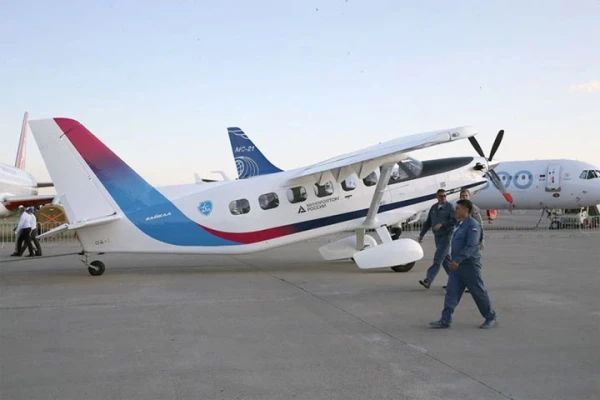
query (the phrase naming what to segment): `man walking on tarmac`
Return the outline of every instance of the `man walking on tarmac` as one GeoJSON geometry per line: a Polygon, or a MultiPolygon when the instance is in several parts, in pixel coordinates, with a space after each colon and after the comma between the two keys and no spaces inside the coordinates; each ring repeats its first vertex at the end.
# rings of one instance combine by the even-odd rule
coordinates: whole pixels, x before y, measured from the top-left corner
{"type": "Polygon", "coordinates": [[[481,259],[480,242],[481,228],[479,224],[471,215],[473,208],[471,200],[462,199],[457,202],[456,215],[460,222],[452,238],[451,253],[449,264],[449,275],[443,310],[440,319],[429,324],[433,328],[450,328],[452,320],[452,315],[462,296],[464,289],[468,288],[481,314],[485,319],[484,323],[480,325],[480,329],[489,329],[497,324],[497,316],[491,305],[490,299],[486,288],[483,282],[481,272],[481,259]]]}
{"type": "Polygon", "coordinates": [[[446,257],[449,251],[450,241],[456,222],[454,206],[446,200],[446,193],[444,189],[439,189],[436,193],[437,203],[430,208],[427,219],[423,225],[419,238],[419,242],[421,243],[425,234],[431,228],[433,232],[436,246],[433,263],[427,271],[425,279],[418,282],[428,290],[442,266],[448,275],[449,272],[446,257]]]}

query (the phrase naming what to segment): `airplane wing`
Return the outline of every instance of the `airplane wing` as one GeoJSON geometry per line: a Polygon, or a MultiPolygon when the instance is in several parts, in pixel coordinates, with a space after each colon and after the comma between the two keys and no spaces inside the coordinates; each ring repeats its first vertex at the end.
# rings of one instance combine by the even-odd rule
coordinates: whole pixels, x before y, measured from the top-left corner
{"type": "Polygon", "coordinates": [[[411,135],[395,139],[336,157],[298,170],[295,174],[290,177],[291,181],[301,180],[306,177],[311,177],[318,180],[319,184],[324,184],[332,175],[337,182],[341,182],[354,172],[362,179],[381,166],[398,162],[407,157],[406,153],[417,150],[466,138],[477,135],[477,131],[472,126],[464,126],[449,129],[434,131],[411,135]]]}
{"type": "Polygon", "coordinates": [[[25,207],[43,205],[54,202],[55,195],[33,195],[29,196],[7,196],[0,199],[0,201],[5,208],[10,211],[15,211],[21,204],[25,207]]]}

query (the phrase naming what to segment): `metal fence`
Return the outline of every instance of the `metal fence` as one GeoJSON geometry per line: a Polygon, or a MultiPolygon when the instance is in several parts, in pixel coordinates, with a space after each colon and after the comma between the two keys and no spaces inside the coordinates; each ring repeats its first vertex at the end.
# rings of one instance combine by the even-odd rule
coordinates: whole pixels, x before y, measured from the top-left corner
{"type": "MultiPolygon", "coordinates": [[[[575,220],[562,220],[559,225],[553,222],[557,220],[548,214],[516,212],[512,214],[500,214],[494,221],[484,220],[484,232],[487,237],[501,236],[506,237],[533,234],[539,237],[558,237],[562,236],[573,237],[584,235],[596,235],[600,238],[600,216],[588,217],[583,221],[575,220]]],[[[13,247],[16,240],[14,230],[17,224],[17,220],[0,220],[0,249],[13,247]]],[[[52,237],[41,240],[42,246],[49,247],[68,245],[78,245],[76,233],[71,231],[62,233],[52,237]]],[[[412,224],[403,225],[402,237],[418,237],[423,223],[418,221],[412,224]]],[[[39,234],[46,232],[57,227],[62,224],[55,222],[46,222],[41,225],[39,234]]]]}
{"type": "MultiPolygon", "coordinates": [[[[583,219],[573,218],[558,218],[554,215],[546,212],[520,211],[511,213],[505,212],[498,215],[494,220],[489,220],[485,215],[483,218],[483,229],[486,236],[494,236],[521,235],[534,234],[541,237],[589,235],[597,235],[600,239],[600,216],[589,216],[583,219]]],[[[418,221],[412,224],[403,225],[404,234],[408,236],[418,236],[423,226],[423,221],[418,221]]]]}
{"type": "MultiPolygon", "coordinates": [[[[15,245],[16,239],[14,231],[17,225],[17,220],[0,220],[0,249],[12,247],[15,245]]],[[[50,238],[39,240],[45,247],[49,246],[51,247],[66,244],[78,244],[75,232],[71,231],[72,232],[64,232],[50,238]]],[[[63,223],[53,222],[48,222],[40,224],[40,231],[38,235],[60,226],[63,223]]]]}

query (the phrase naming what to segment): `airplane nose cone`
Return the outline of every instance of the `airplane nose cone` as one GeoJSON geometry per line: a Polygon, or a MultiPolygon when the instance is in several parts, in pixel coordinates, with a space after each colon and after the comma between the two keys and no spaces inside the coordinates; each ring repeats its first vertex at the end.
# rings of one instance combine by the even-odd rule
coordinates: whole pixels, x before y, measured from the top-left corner
{"type": "Polygon", "coordinates": [[[600,205],[600,179],[599,179],[596,186],[595,184],[593,188],[588,188],[584,190],[583,189],[583,194],[582,199],[586,204],[591,205],[600,205]]]}

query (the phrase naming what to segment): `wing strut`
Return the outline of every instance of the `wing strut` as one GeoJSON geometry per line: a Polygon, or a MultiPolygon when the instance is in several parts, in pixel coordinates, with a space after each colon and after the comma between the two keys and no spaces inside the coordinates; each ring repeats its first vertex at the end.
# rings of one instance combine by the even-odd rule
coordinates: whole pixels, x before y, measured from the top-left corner
{"type": "Polygon", "coordinates": [[[378,228],[377,212],[378,212],[380,206],[380,202],[387,187],[395,163],[388,163],[383,165],[381,171],[366,218],[362,228],[356,230],[357,244],[357,249],[360,250],[364,247],[365,230],[378,228]]]}

